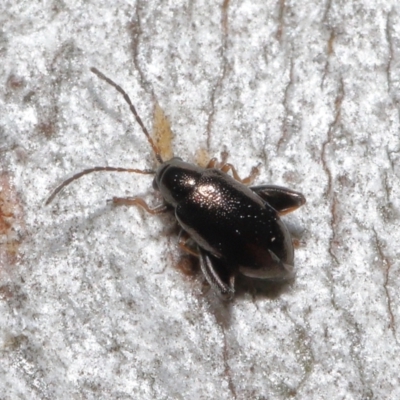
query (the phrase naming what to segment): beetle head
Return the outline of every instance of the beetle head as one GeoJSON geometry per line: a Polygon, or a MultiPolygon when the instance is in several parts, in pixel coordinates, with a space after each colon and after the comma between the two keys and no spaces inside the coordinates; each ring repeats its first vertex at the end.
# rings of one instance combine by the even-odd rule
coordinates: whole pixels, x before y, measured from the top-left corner
{"type": "Polygon", "coordinates": [[[203,169],[200,167],[182,161],[182,158],[175,157],[163,163],[158,167],[153,182],[153,186],[155,190],[159,190],[165,201],[174,207],[191,192],[197,183],[203,169]]]}

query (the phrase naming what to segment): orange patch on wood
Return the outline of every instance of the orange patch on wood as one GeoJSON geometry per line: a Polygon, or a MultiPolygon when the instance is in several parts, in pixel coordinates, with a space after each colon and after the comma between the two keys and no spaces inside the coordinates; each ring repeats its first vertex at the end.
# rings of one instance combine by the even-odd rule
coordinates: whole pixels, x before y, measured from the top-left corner
{"type": "Polygon", "coordinates": [[[153,116],[153,137],[160,152],[161,157],[165,161],[170,159],[173,157],[172,142],[173,134],[170,125],[170,123],[163,110],[156,101],[153,116]]]}
{"type": "Polygon", "coordinates": [[[198,165],[204,168],[207,166],[210,160],[211,159],[207,150],[203,149],[199,149],[196,153],[195,160],[197,165],[198,165]]]}
{"type": "Polygon", "coordinates": [[[18,90],[24,88],[26,85],[26,83],[24,79],[14,74],[10,74],[8,78],[7,77],[6,85],[9,89],[14,90],[18,90]]]}
{"type": "Polygon", "coordinates": [[[197,258],[191,255],[181,255],[176,265],[176,268],[182,273],[187,276],[193,276],[197,274],[199,270],[199,263],[197,258]]]}
{"type": "Polygon", "coordinates": [[[4,268],[8,265],[14,264],[17,260],[18,252],[22,236],[25,229],[23,217],[22,205],[14,188],[11,183],[9,174],[1,174],[0,177],[0,268],[4,268]]]}

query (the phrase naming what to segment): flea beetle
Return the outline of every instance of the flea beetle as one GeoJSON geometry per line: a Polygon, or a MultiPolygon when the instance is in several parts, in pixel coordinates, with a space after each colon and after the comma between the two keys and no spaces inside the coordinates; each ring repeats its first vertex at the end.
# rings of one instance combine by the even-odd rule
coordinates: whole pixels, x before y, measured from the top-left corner
{"type": "Polygon", "coordinates": [[[179,244],[181,248],[199,257],[201,269],[207,281],[222,297],[230,299],[233,295],[235,278],[239,274],[260,279],[285,280],[293,277],[294,252],[291,235],[284,223],[280,220],[280,216],[293,211],[305,203],[305,197],[297,191],[274,185],[248,186],[252,178],[240,179],[234,167],[228,163],[218,163],[214,158],[204,167],[188,163],[177,157],[164,161],[160,150],[143,123],[129,97],[122,88],[95,68],[91,68],[92,72],[116,89],[124,98],[152,148],[159,165],[155,171],[112,167],[95,167],[81,171],[65,181],[56,188],[47,200],[46,205],[67,185],[83,176],[93,172],[102,171],[132,172],[143,174],[154,174],[153,188],[161,193],[164,203],[152,209],[143,199],[138,197],[120,198],[114,197],[112,201],[116,205],[138,205],[151,214],[158,214],[172,211],[181,229],[179,244]]]}

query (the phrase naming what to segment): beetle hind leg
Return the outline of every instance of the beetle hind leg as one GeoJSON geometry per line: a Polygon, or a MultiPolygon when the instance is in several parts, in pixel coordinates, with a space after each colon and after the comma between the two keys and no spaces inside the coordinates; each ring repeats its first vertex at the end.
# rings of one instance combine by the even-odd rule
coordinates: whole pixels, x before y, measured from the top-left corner
{"type": "Polygon", "coordinates": [[[235,273],[232,273],[227,266],[223,261],[214,257],[210,254],[201,249],[200,250],[200,265],[203,273],[206,279],[212,288],[216,290],[224,299],[229,300],[233,297],[234,293],[234,289],[235,273]]]}

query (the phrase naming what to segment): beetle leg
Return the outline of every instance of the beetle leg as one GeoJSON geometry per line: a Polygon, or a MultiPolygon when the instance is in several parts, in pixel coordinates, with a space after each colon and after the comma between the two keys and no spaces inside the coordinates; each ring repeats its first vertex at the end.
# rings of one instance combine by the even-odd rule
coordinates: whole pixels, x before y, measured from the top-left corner
{"type": "Polygon", "coordinates": [[[119,198],[121,197],[113,197],[113,199],[111,200],[113,204],[117,206],[121,205],[134,206],[139,206],[149,213],[153,215],[159,214],[168,211],[168,206],[164,204],[159,205],[153,208],[149,208],[151,207],[141,198],[137,197],[119,198]]]}
{"type": "Polygon", "coordinates": [[[222,297],[227,300],[232,299],[234,292],[234,288],[235,274],[229,271],[229,270],[222,260],[216,258],[211,255],[204,250],[200,249],[200,265],[203,273],[206,279],[212,288],[219,292],[222,297]]]}
{"type": "Polygon", "coordinates": [[[186,252],[197,257],[199,257],[199,253],[195,251],[192,247],[188,246],[187,243],[191,240],[192,240],[190,236],[187,232],[182,229],[181,228],[178,239],[178,244],[181,249],[186,252]]]}
{"type": "Polygon", "coordinates": [[[236,180],[246,185],[247,185],[251,184],[259,173],[259,171],[257,167],[253,167],[249,176],[243,179],[240,178],[235,168],[232,164],[228,163],[226,163],[221,166],[221,171],[226,173],[230,171],[231,171],[234,178],[236,180]]]}
{"type": "Polygon", "coordinates": [[[207,165],[206,167],[207,169],[214,168],[220,169],[223,165],[225,165],[228,158],[228,154],[226,151],[222,151],[221,154],[221,159],[220,161],[215,157],[211,159],[210,160],[207,165]]]}
{"type": "Polygon", "coordinates": [[[274,185],[265,185],[259,186],[250,187],[254,192],[269,204],[281,215],[289,213],[304,205],[306,201],[304,196],[299,192],[293,190],[278,186],[274,185]]]}
{"type": "Polygon", "coordinates": [[[216,168],[216,167],[218,163],[217,157],[216,159],[215,157],[211,159],[210,160],[206,166],[207,169],[216,168]]]}
{"type": "Polygon", "coordinates": [[[212,168],[216,168],[220,169],[224,173],[231,171],[234,179],[246,185],[251,184],[259,173],[258,167],[253,167],[249,176],[243,179],[238,174],[235,167],[230,163],[226,163],[227,154],[223,153],[222,156],[222,161],[218,163],[218,159],[214,157],[208,163],[206,167],[208,169],[212,168]]]}
{"type": "Polygon", "coordinates": [[[275,268],[279,271],[277,275],[275,276],[271,276],[272,281],[273,280],[288,280],[293,279],[295,275],[293,266],[283,263],[276,254],[269,250],[271,257],[274,262],[275,268]]]}
{"type": "Polygon", "coordinates": [[[239,266],[240,273],[246,276],[254,278],[271,280],[272,281],[277,281],[290,280],[294,278],[295,274],[293,265],[288,264],[283,262],[272,250],[268,250],[269,256],[268,264],[262,268],[256,269],[252,267],[239,266]]]}

